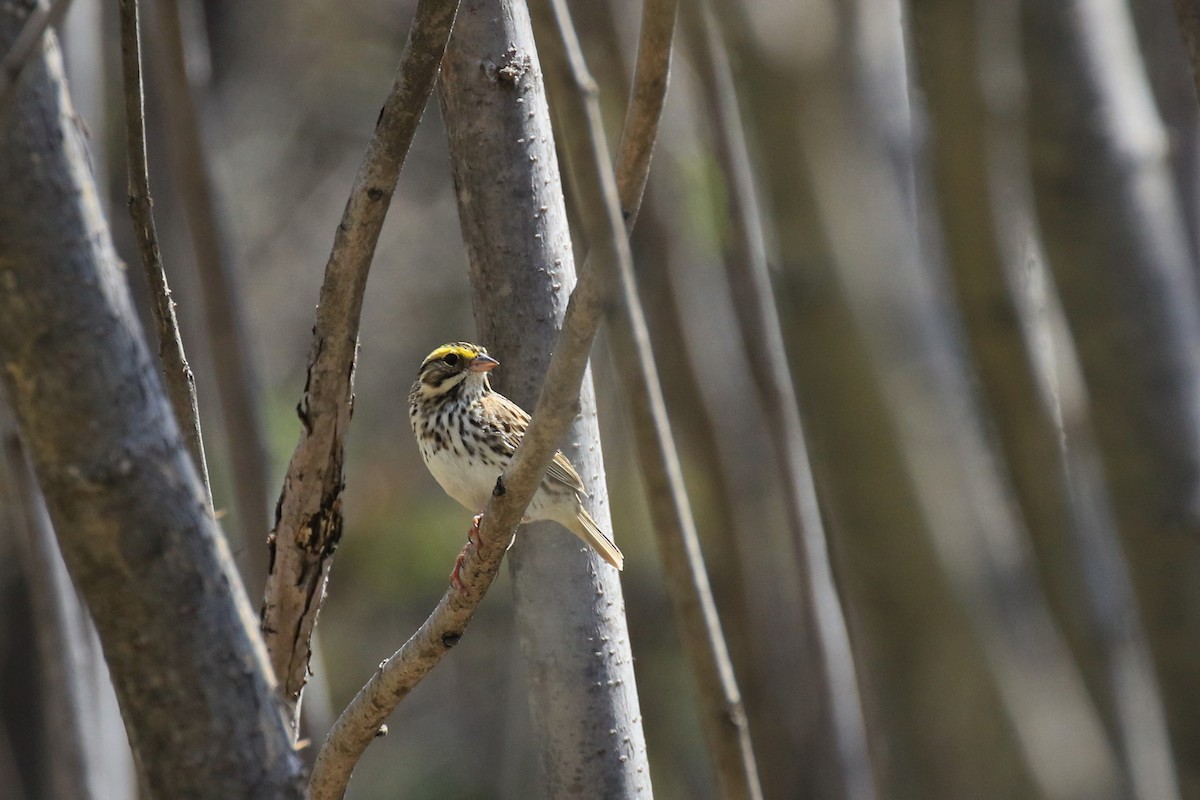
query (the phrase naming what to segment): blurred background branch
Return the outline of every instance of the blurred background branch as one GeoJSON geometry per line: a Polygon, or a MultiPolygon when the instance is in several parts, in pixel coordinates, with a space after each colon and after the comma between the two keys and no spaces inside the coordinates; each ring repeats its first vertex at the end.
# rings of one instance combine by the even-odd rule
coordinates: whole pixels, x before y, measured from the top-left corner
{"type": "Polygon", "coordinates": [[[838,765],[837,788],[828,789],[830,796],[867,799],[875,797],[874,780],[855,667],[844,614],[832,574],[825,529],[818,503],[800,413],[769,276],[756,188],[726,47],[709,5],[703,0],[691,0],[685,6],[691,44],[713,136],[715,156],[721,170],[728,216],[723,257],[730,293],[741,336],[743,352],[762,407],[775,461],[775,470],[783,486],[784,502],[796,561],[807,596],[804,620],[814,631],[810,669],[815,676],[805,685],[818,699],[818,705],[828,704],[828,730],[818,737],[833,749],[826,756],[838,765]]]}

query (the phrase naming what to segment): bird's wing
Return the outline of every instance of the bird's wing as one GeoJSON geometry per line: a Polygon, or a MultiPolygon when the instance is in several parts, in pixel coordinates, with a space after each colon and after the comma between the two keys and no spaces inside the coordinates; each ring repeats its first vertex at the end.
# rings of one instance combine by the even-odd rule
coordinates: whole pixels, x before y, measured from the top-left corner
{"type": "Polygon", "coordinates": [[[567,458],[560,451],[556,451],[555,455],[547,471],[547,476],[571,488],[584,496],[588,495],[581,478],[567,458]]]}
{"type": "MultiPolygon", "coordinates": [[[[497,392],[485,396],[484,401],[493,404],[490,415],[491,423],[496,426],[504,447],[510,458],[522,440],[530,420],[530,415],[510,400],[497,392]]],[[[588,494],[579,475],[568,459],[559,450],[555,455],[547,471],[547,477],[584,495],[588,494]]]]}

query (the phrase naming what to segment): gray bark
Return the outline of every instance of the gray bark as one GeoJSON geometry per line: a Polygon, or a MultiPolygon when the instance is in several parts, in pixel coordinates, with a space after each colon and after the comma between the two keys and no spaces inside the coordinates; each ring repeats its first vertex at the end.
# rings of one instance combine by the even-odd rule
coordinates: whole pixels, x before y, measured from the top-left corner
{"type": "MultiPolygon", "coordinates": [[[[80,131],[75,128],[56,44],[27,69],[13,112],[0,129],[0,342],[4,383],[42,488],[67,566],[94,617],[145,787],[151,795],[167,797],[299,797],[299,770],[253,617],[220,532],[206,511],[204,494],[132,310],[123,277],[99,208],[80,131]]],[[[0,15],[0,51],[10,46],[23,17],[0,15]]]]}
{"type": "Polygon", "coordinates": [[[1179,208],[1165,160],[1165,137],[1150,95],[1125,6],[1108,0],[1072,2],[1024,2],[1025,63],[1030,92],[1029,128],[1035,195],[1046,254],[1074,337],[1092,406],[1102,459],[1160,679],[1184,797],[1200,797],[1200,667],[1200,326],[1196,283],[1179,208]]]}
{"type": "MultiPolygon", "coordinates": [[[[443,65],[440,91],[470,268],[478,336],[504,364],[496,374],[498,389],[527,409],[533,408],[574,279],[574,263],[544,89],[525,4],[503,0],[476,0],[464,4],[443,65]]],[[[652,791],[618,576],[562,528],[547,522],[521,528],[510,556],[523,664],[544,791],[550,797],[650,797],[652,791]]],[[[580,402],[581,414],[562,448],[578,469],[592,496],[591,511],[603,527],[610,529],[591,378],[585,376],[580,402]]]]}

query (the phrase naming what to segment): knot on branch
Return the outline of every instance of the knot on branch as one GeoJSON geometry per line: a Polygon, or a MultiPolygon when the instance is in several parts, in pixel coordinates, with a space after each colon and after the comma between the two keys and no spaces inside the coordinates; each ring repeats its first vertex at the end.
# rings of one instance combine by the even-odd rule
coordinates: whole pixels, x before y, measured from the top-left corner
{"type": "Polygon", "coordinates": [[[521,77],[533,67],[532,56],[527,52],[519,49],[514,45],[510,45],[501,58],[501,65],[485,60],[483,67],[486,76],[491,80],[517,84],[521,77]]]}

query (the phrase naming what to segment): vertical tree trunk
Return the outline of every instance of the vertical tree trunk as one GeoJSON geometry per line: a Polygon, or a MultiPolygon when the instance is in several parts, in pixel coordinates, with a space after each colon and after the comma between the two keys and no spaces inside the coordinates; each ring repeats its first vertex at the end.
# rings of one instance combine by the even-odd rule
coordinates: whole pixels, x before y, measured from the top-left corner
{"type": "MultiPolygon", "coordinates": [[[[448,133],[464,238],[469,253],[474,305],[479,337],[503,363],[496,376],[498,387],[527,410],[533,408],[574,278],[574,263],[544,87],[526,6],[518,0],[473,0],[462,5],[442,70],[440,96],[448,133]]],[[[521,648],[544,791],[548,797],[650,797],[652,793],[618,575],[558,525],[541,522],[522,529],[510,554],[521,648]]],[[[581,415],[563,449],[577,467],[592,497],[591,509],[603,528],[610,527],[591,380],[585,377],[581,397],[581,415]]]]}
{"type": "MultiPolygon", "coordinates": [[[[84,147],[66,92],[57,46],[52,42],[26,71],[16,104],[0,127],[0,343],[4,384],[43,491],[67,566],[93,613],[146,788],[155,796],[299,797],[299,771],[252,614],[218,529],[207,512],[203,493],[131,308],[124,279],[99,207],[84,147]]],[[[22,15],[0,14],[0,52],[8,49],[25,19],[22,15]]]]}

